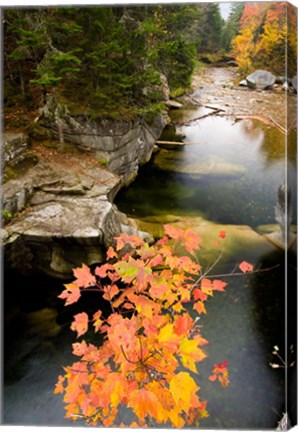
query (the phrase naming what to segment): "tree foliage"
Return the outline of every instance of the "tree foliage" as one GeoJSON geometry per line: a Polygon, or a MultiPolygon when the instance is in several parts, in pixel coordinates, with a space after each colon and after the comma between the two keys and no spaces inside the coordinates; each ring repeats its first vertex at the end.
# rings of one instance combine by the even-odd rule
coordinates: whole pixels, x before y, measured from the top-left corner
{"type": "Polygon", "coordinates": [[[234,2],[232,6],[231,12],[222,30],[222,39],[221,37],[222,46],[225,52],[230,52],[231,48],[232,41],[238,33],[240,28],[240,21],[243,13],[244,3],[234,2]]]}
{"type": "Polygon", "coordinates": [[[294,76],[296,69],[296,45],[297,41],[296,30],[296,14],[294,9],[289,3],[283,2],[250,2],[245,4],[240,24],[240,29],[239,33],[234,39],[232,43],[233,47],[233,51],[240,68],[244,72],[248,72],[255,68],[267,68],[278,74],[286,75],[286,67],[289,74],[294,76]]]}
{"type": "Polygon", "coordinates": [[[224,23],[224,21],[221,16],[218,3],[201,3],[201,17],[198,23],[198,36],[199,40],[198,51],[204,53],[215,53],[221,50],[222,46],[222,34],[224,23]]]}
{"type": "MultiPolygon", "coordinates": [[[[200,248],[200,237],[190,229],[183,230],[166,224],[164,237],[153,245],[149,245],[136,235],[121,234],[107,252],[107,262],[97,267],[92,271],[85,265],[74,270],[75,281],[66,285],[60,296],[69,305],[78,301],[79,297],[91,290],[97,292],[109,306],[109,312],[102,308],[91,313],[81,312],[75,315],[71,327],[79,339],[83,335],[89,336],[94,344],[82,339],[73,344],[73,355],[80,358],[70,366],[64,366],[64,375],[60,375],[54,392],[64,394],[66,417],[74,420],[81,418],[91,425],[116,426],[149,426],[164,425],[176,427],[198,426],[201,419],[208,415],[206,406],[207,402],[200,399],[198,381],[198,365],[206,356],[203,347],[207,343],[197,322],[200,314],[206,313],[205,302],[217,292],[223,292],[227,284],[223,281],[207,276],[198,262],[197,253],[200,248]],[[123,406],[130,412],[128,424],[123,418],[123,406]],[[92,329],[95,335],[91,337],[92,329]]],[[[219,381],[224,388],[230,383],[226,362],[215,364],[209,381],[219,381]]],[[[244,272],[253,270],[249,263],[242,263],[239,268],[244,272]]],[[[219,244],[225,241],[225,232],[219,232],[219,244]]]]}
{"type": "Polygon", "coordinates": [[[188,86],[193,69],[195,52],[193,43],[187,35],[187,30],[193,23],[197,14],[195,6],[151,6],[139,7],[64,7],[58,8],[4,9],[4,49],[5,88],[7,96],[20,88],[24,99],[35,89],[43,89],[44,93],[54,91],[60,97],[98,110],[107,116],[120,106],[133,112],[158,104],[162,98],[160,82],[160,72],[165,74],[172,89],[188,86]]]}

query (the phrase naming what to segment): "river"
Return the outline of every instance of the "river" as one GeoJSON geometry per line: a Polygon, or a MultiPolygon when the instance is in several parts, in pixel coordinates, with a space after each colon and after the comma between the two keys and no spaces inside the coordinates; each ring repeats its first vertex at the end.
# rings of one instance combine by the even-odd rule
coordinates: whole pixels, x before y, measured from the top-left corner
{"type": "MultiPolygon", "coordinates": [[[[278,129],[258,120],[213,115],[197,121],[191,120],[213,111],[199,106],[187,110],[173,111],[172,118],[176,126],[176,132],[184,136],[185,142],[193,142],[180,149],[161,149],[140,171],[134,183],[117,195],[116,202],[119,208],[144,227],[160,230],[162,223],[172,221],[181,225],[192,225],[199,230],[207,226],[206,238],[217,230],[224,228],[233,236],[233,229],[238,233],[226,256],[215,270],[221,273],[230,272],[236,263],[244,259],[259,267],[272,270],[241,277],[228,277],[226,292],[217,294],[207,304],[207,315],[201,317],[202,335],[210,341],[206,349],[208,356],[199,366],[198,382],[202,399],[208,400],[209,417],[201,422],[201,427],[211,429],[274,429],[286,408],[286,386],[292,403],[287,407],[292,423],[296,421],[294,396],[296,368],[272,368],[269,363],[277,363],[278,359],[271,353],[277,344],[284,359],[286,348],[296,341],[296,254],[292,251],[287,255],[265,239],[264,234],[277,229],[274,212],[277,199],[277,190],[287,174],[288,183],[295,192],[296,160],[295,147],[290,145],[288,163],[285,165],[285,137],[278,129]],[[214,364],[228,360],[231,385],[224,389],[207,379],[214,364]],[[292,313],[285,314],[286,303],[292,313]],[[285,291],[286,273],[289,284],[285,291]],[[253,239],[252,243],[246,243],[247,238],[253,239]]],[[[62,372],[62,366],[71,362],[71,345],[75,340],[74,333],[69,330],[70,319],[77,307],[64,308],[57,296],[62,290],[62,281],[7,273],[4,276],[5,335],[4,355],[5,373],[3,399],[3,423],[11,425],[26,425],[71,426],[69,420],[64,419],[64,409],[60,396],[52,395],[57,376],[62,372]]],[[[93,300],[85,298],[81,307],[88,308],[93,300]]],[[[296,209],[296,194],[292,193],[292,207],[296,209]]],[[[295,230],[296,216],[293,210],[292,230],[295,230]]]]}

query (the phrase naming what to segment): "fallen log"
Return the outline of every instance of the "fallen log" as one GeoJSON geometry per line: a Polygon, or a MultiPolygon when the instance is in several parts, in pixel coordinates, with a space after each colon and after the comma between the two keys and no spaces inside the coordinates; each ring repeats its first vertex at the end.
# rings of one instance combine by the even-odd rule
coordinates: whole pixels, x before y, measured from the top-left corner
{"type": "Polygon", "coordinates": [[[161,147],[165,146],[170,147],[182,147],[187,143],[182,142],[168,141],[157,140],[155,144],[161,147]]]}
{"type": "Polygon", "coordinates": [[[210,116],[213,116],[218,115],[223,112],[225,112],[225,110],[220,108],[207,107],[210,109],[213,109],[214,111],[209,113],[192,119],[184,122],[175,122],[176,125],[183,126],[188,126],[192,124],[197,121],[201,120],[210,116]]]}
{"type": "Polygon", "coordinates": [[[254,119],[259,120],[266,124],[270,126],[277,127],[282,133],[286,134],[287,130],[276,121],[270,116],[266,115],[254,114],[235,114],[233,113],[229,114],[225,113],[227,114],[217,114],[221,117],[226,117],[224,116],[231,117],[235,117],[235,119],[254,119]]]}

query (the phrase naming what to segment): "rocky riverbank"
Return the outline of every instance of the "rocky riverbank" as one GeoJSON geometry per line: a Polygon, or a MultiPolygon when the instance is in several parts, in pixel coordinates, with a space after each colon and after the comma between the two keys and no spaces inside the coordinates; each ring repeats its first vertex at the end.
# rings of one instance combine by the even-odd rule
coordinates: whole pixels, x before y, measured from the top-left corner
{"type": "MultiPolygon", "coordinates": [[[[139,118],[129,122],[122,121],[118,122],[89,119],[82,113],[70,113],[66,107],[55,105],[50,101],[31,125],[28,136],[20,131],[10,130],[5,139],[3,162],[8,169],[4,170],[6,181],[2,188],[3,215],[7,222],[2,232],[2,238],[5,245],[4,253],[5,263],[9,268],[24,272],[40,271],[58,277],[66,277],[71,274],[73,267],[79,266],[83,262],[89,265],[101,261],[105,249],[121,231],[134,232],[146,236],[143,230],[155,235],[147,223],[139,225],[129,219],[113,205],[114,198],[121,187],[130,183],[137,175],[139,166],[149,161],[155,144],[168,120],[166,116],[161,115],[149,118],[139,118]]],[[[240,77],[235,67],[210,67],[201,69],[194,75],[191,94],[180,99],[183,105],[192,104],[206,108],[207,115],[218,115],[238,117],[253,117],[277,126],[284,132],[287,126],[296,127],[295,105],[297,96],[287,93],[279,87],[262,91],[239,87],[240,77]],[[286,101],[291,115],[286,117],[286,101]]],[[[191,221],[192,225],[206,226],[206,221],[191,221]]],[[[208,167],[202,167],[204,173],[208,167]]]]}
{"type": "Polygon", "coordinates": [[[103,261],[104,250],[112,243],[114,237],[123,232],[136,233],[150,240],[146,233],[137,232],[125,215],[119,211],[113,203],[114,197],[120,188],[128,184],[136,177],[139,167],[150,159],[155,144],[168,119],[163,114],[149,119],[140,118],[131,122],[95,121],[82,116],[73,116],[65,109],[51,109],[47,105],[34,125],[29,136],[19,131],[11,131],[5,135],[4,173],[6,177],[6,181],[2,188],[3,216],[7,223],[2,230],[5,266],[23,273],[42,272],[52,276],[65,278],[72,274],[72,269],[83,262],[89,265],[103,261]],[[32,161],[24,167],[23,160],[32,161]]]}
{"type": "Polygon", "coordinates": [[[240,75],[237,68],[233,67],[211,67],[199,68],[193,77],[191,99],[200,105],[205,106],[213,105],[211,107],[221,109],[221,115],[245,116],[262,120],[270,123],[274,126],[279,126],[283,129],[291,129],[297,127],[296,111],[297,96],[292,92],[288,92],[284,90],[282,85],[276,84],[271,89],[261,90],[242,87],[240,84],[244,77],[240,75]]]}

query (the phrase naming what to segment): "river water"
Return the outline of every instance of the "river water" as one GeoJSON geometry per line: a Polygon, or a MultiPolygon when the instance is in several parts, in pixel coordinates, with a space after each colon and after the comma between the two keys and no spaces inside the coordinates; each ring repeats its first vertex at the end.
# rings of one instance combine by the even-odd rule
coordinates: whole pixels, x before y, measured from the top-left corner
{"type": "MultiPolygon", "coordinates": [[[[285,304],[296,305],[296,257],[291,251],[287,257],[289,289],[285,291],[285,253],[273,247],[265,255],[262,250],[243,250],[243,255],[234,256],[216,270],[229,273],[235,263],[244,257],[255,265],[273,270],[239,278],[230,276],[225,293],[218,293],[207,305],[207,315],[201,318],[202,333],[209,341],[206,350],[208,357],[199,366],[200,374],[198,378],[201,398],[208,400],[209,417],[200,423],[202,428],[215,429],[274,429],[285,410],[285,396],[287,383],[289,388],[289,396],[294,404],[292,392],[295,387],[295,367],[289,368],[289,379],[284,368],[271,368],[269,363],[278,361],[272,353],[274,345],[279,345],[281,357],[285,357],[286,346],[296,342],[295,312],[285,316],[285,304]],[[214,364],[228,360],[231,384],[225,389],[207,379],[214,364]],[[285,336],[287,326],[289,331],[288,340],[285,336]]],[[[151,162],[142,168],[138,177],[132,185],[119,193],[116,202],[119,208],[131,216],[141,218],[156,216],[162,220],[170,216],[200,218],[222,224],[247,225],[254,228],[274,222],[274,207],[276,203],[278,186],[283,182],[287,171],[289,183],[295,191],[295,152],[290,145],[288,162],[285,167],[285,137],[277,130],[252,120],[238,121],[226,118],[212,116],[177,128],[187,142],[194,142],[178,150],[163,149],[155,155],[151,162]]],[[[62,281],[5,273],[4,278],[4,303],[5,307],[4,358],[5,373],[3,397],[3,424],[27,425],[69,426],[73,424],[64,418],[64,410],[60,396],[53,395],[53,388],[63,366],[72,363],[70,348],[76,337],[69,329],[71,318],[77,307],[88,308],[95,299],[85,297],[81,305],[65,308],[57,296],[63,288],[62,281]]],[[[197,110],[181,113],[184,120],[195,118],[201,113],[197,110]]],[[[290,404],[290,415],[295,422],[295,411],[290,404]]],[[[296,208],[296,198],[292,195],[293,207],[296,208]]],[[[293,213],[293,225],[297,221],[293,213]]]]}
{"type": "MultiPolygon", "coordinates": [[[[153,158],[151,162],[142,168],[134,184],[119,193],[116,202],[119,208],[134,218],[161,223],[176,219],[188,223],[199,216],[201,221],[211,221],[218,224],[247,225],[254,230],[261,226],[276,224],[274,208],[276,204],[278,187],[286,180],[292,191],[292,207],[296,210],[296,146],[295,133],[289,140],[287,150],[285,137],[282,132],[259,121],[249,119],[237,121],[228,117],[210,116],[197,121],[191,121],[206,114],[206,108],[195,110],[173,112],[173,121],[189,121],[187,125],[176,126],[176,132],[184,136],[183,140],[190,144],[172,149],[162,148],[153,158]]],[[[285,252],[274,248],[265,252],[256,248],[250,249],[243,247],[218,269],[220,273],[230,272],[234,265],[242,259],[246,259],[256,267],[275,268],[270,271],[243,278],[227,278],[228,286],[225,293],[216,295],[207,305],[207,316],[201,317],[203,335],[210,341],[207,347],[208,358],[199,365],[201,394],[208,400],[210,417],[202,422],[202,428],[253,429],[274,429],[285,410],[285,394],[287,385],[295,393],[295,370],[289,368],[289,378],[284,368],[271,368],[269,363],[275,363],[276,359],[272,352],[275,345],[279,346],[281,355],[285,356],[285,344],[295,343],[296,335],[295,307],[285,316],[285,303],[296,305],[296,255],[289,252],[288,257],[288,290],[285,292],[285,252]],[[229,365],[231,384],[226,390],[209,382],[207,377],[214,364],[227,359],[229,365]],[[288,341],[285,335],[287,325],[288,341]]],[[[293,404],[290,415],[295,422],[295,399],[292,392],[289,397],[293,404]]],[[[293,209],[291,222],[296,225],[296,215],[293,209]]]]}

